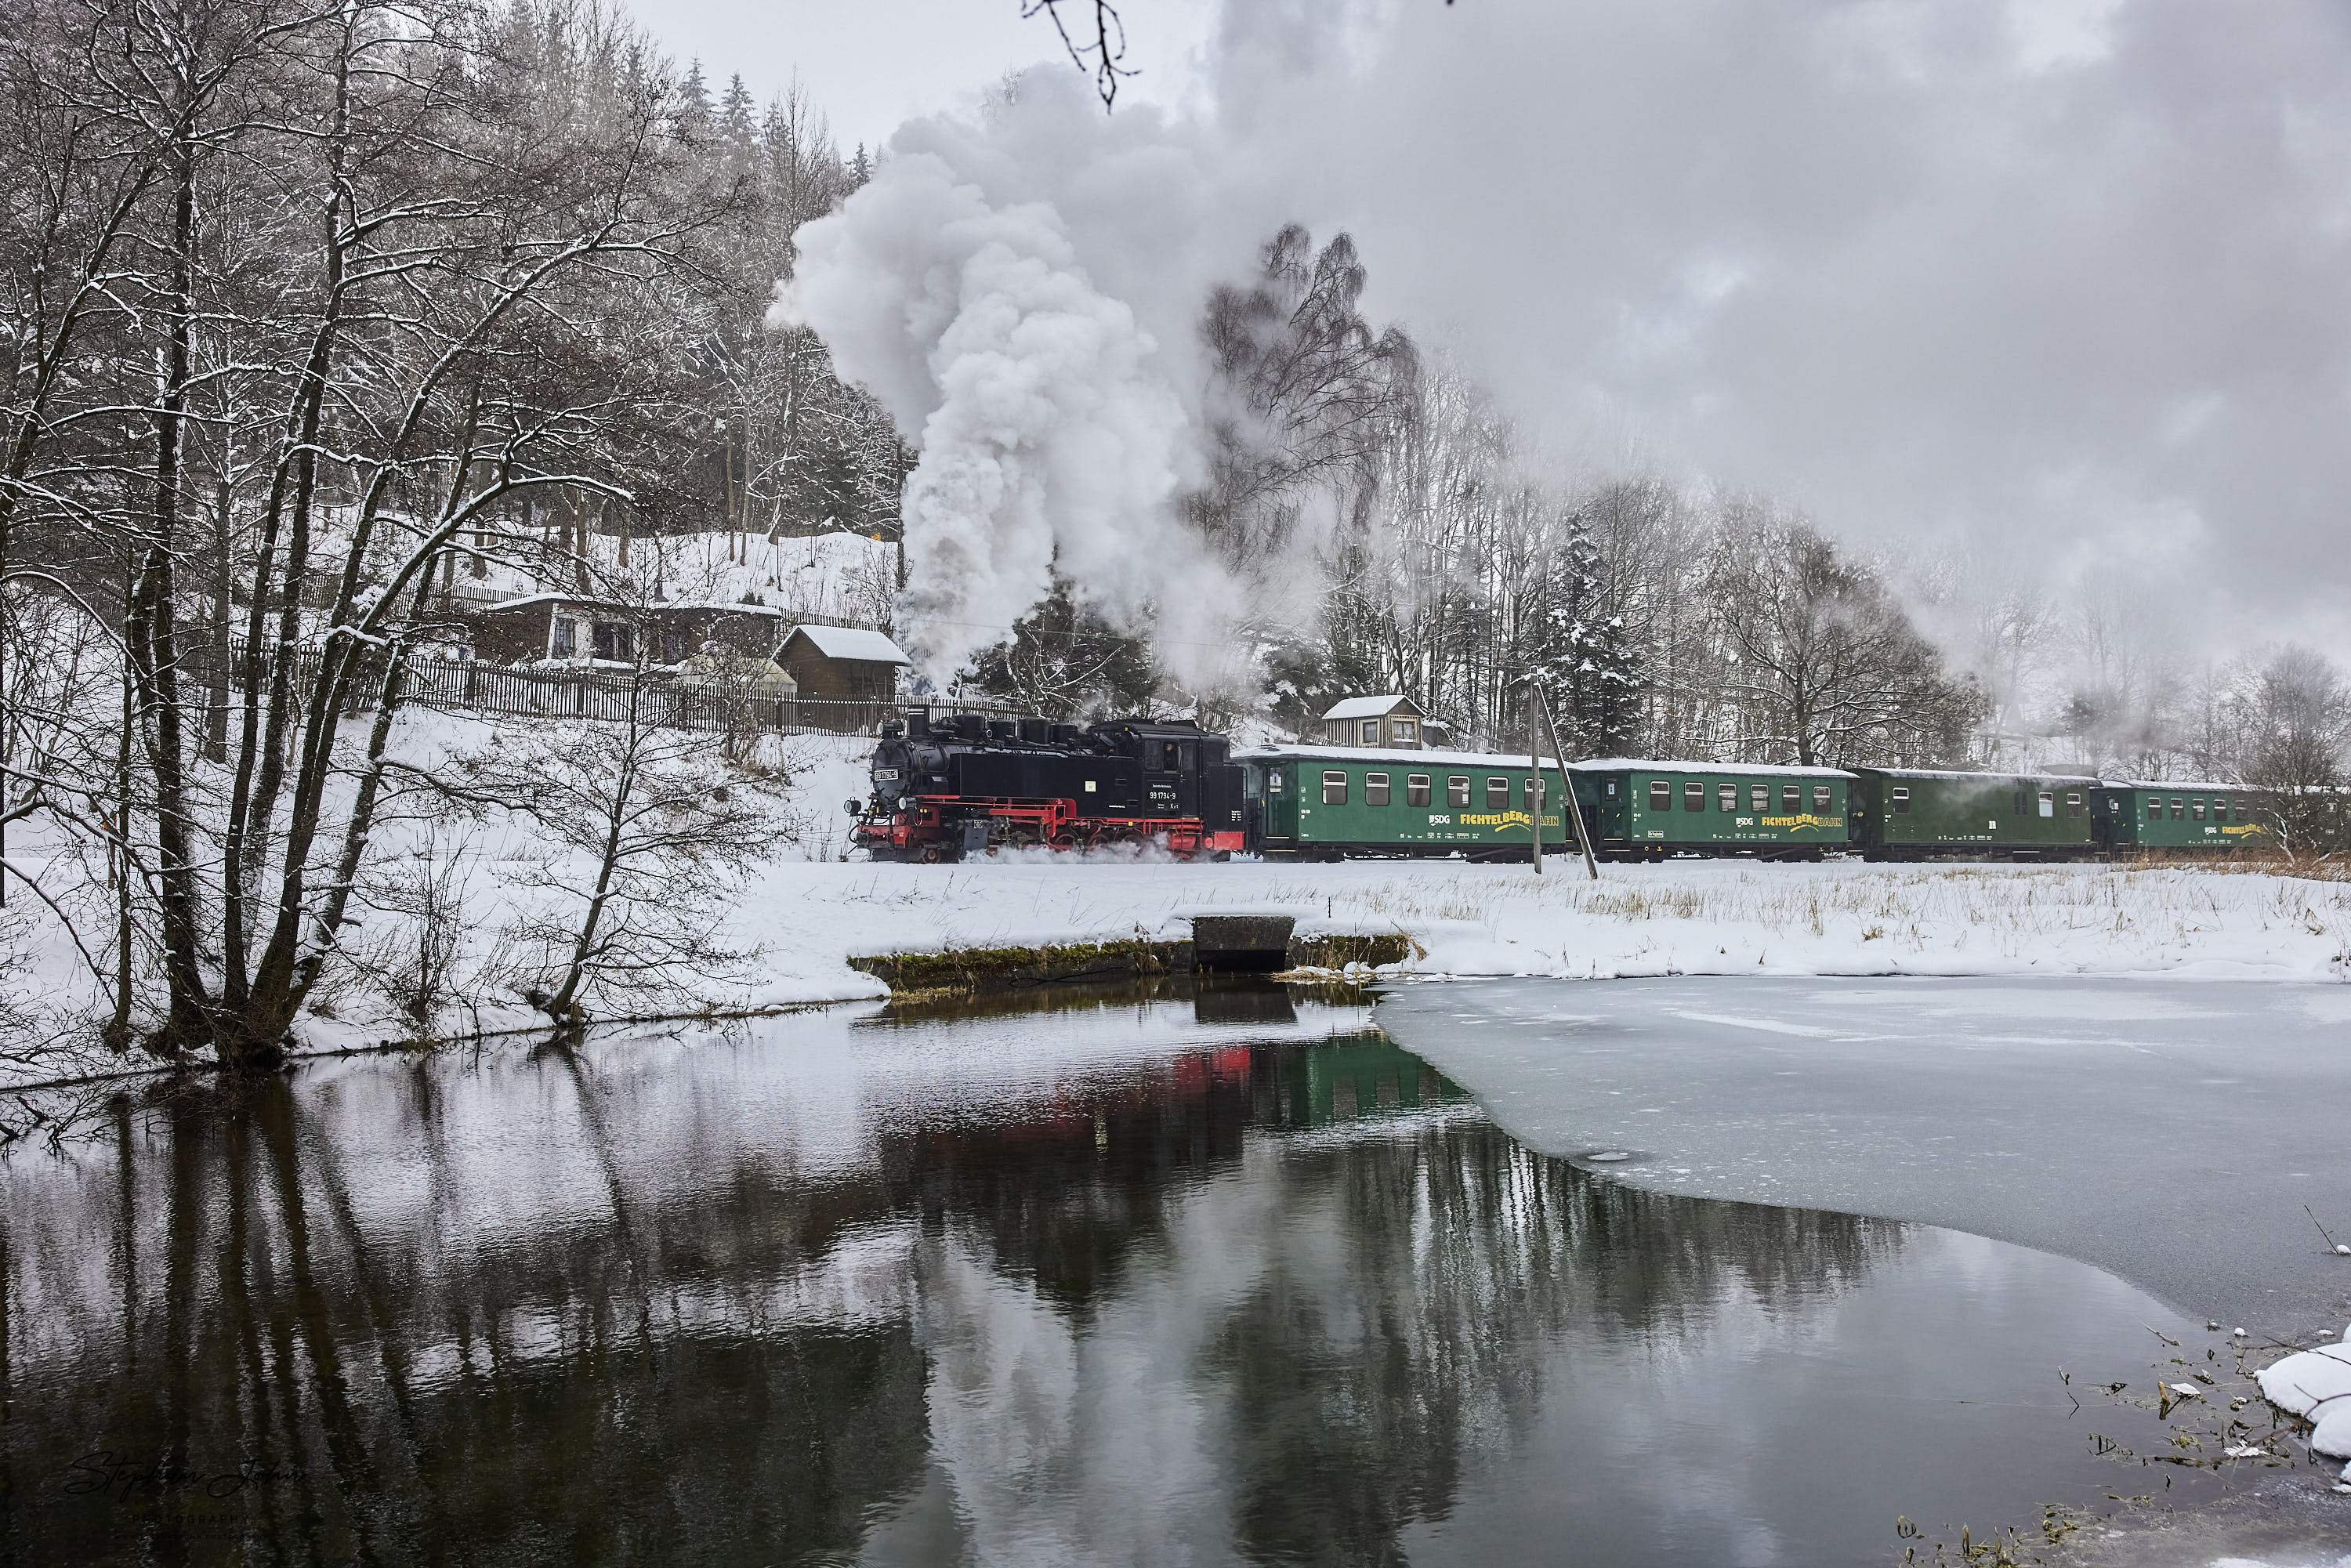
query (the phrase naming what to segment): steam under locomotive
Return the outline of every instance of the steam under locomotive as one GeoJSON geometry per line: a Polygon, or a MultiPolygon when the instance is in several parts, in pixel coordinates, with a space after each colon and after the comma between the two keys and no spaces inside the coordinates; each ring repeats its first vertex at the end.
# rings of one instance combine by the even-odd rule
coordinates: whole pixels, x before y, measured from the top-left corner
{"type": "Polygon", "coordinates": [[[848,805],[858,820],[852,837],[877,861],[954,861],[1007,845],[1079,849],[1124,843],[1163,842],[1173,854],[1221,859],[1244,848],[1243,768],[1228,760],[1228,740],[1186,721],[1114,720],[1081,727],[1038,718],[1003,719],[970,715],[934,717],[917,708],[904,720],[884,723],[872,763],[872,796],[848,805]]]}

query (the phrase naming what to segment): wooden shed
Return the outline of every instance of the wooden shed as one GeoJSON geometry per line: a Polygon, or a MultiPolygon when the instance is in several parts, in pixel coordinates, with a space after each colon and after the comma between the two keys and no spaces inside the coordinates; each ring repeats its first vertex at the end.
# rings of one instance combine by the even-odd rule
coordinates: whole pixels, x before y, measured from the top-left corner
{"type": "Polygon", "coordinates": [[[913,661],[883,632],[870,630],[805,624],[794,627],[774,657],[796,683],[801,701],[884,703],[894,702],[897,670],[911,666],[913,661]]]}
{"type": "Polygon", "coordinates": [[[1420,748],[1425,746],[1426,715],[1407,697],[1396,693],[1343,699],[1322,715],[1325,745],[1389,748],[1420,748]]]}

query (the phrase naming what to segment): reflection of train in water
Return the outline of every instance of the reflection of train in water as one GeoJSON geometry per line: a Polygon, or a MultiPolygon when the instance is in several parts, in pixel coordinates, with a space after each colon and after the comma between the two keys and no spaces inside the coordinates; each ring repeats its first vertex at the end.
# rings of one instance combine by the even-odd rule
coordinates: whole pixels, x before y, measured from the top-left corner
{"type": "Polygon", "coordinates": [[[1539,817],[1546,852],[1572,853],[1576,845],[1559,807],[1572,786],[1580,832],[1602,859],[1639,860],[1683,854],[1816,860],[1830,852],[1896,861],[1961,855],[2064,861],[2129,852],[2214,852],[2273,841],[2246,789],[2227,784],[2117,782],[2092,777],[1858,768],[1848,769],[1609,758],[1534,769],[1528,756],[1402,748],[1281,745],[1231,754],[1228,739],[1186,721],[1124,719],[1080,727],[1034,718],[934,717],[920,708],[884,726],[872,761],[872,797],[850,803],[856,842],[880,860],[946,861],[1023,845],[1062,850],[1155,842],[1178,856],[1223,858],[1242,849],[1274,859],[1414,858],[1527,859],[1539,817]]]}

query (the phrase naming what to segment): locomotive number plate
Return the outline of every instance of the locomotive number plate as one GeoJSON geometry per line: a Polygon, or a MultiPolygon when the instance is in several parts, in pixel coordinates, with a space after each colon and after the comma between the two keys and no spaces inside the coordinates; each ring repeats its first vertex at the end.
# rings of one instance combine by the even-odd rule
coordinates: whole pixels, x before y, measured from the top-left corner
{"type": "Polygon", "coordinates": [[[876,781],[895,781],[899,777],[899,770],[894,768],[876,768],[872,776],[876,781]]]}

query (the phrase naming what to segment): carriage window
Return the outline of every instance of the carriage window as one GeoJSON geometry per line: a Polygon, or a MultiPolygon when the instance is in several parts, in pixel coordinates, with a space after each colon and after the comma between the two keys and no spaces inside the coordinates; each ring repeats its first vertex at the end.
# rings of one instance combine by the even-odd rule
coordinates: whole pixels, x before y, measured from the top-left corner
{"type": "Polygon", "coordinates": [[[1652,780],[1649,787],[1649,809],[1656,811],[1669,811],[1673,806],[1672,786],[1668,780],[1652,780]]]}
{"type": "Polygon", "coordinates": [[[1739,788],[1734,784],[1722,784],[1718,787],[1718,803],[1719,810],[1726,813],[1737,812],[1739,806],[1739,788]]]}
{"type": "Polygon", "coordinates": [[[1269,772],[1267,779],[1267,786],[1269,793],[1279,793],[1282,791],[1284,776],[1278,771],[1269,772]]]}
{"type": "Polygon", "coordinates": [[[1507,810],[1510,804],[1510,780],[1506,778],[1489,777],[1486,781],[1485,791],[1486,805],[1489,810],[1507,810]]]}
{"type": "Polygon", "coordinates": [[[1770,800],[1770,786],[1758,784],[1750,787],[1750,800],[1752,810],[1759,814],[1769,810],[1770,800]]]}
{"type": "Polygon", "coordinates": [[[2163,802],[2160,797],[2149,797],[2147,800],[2147,815],[2150,820],[2160,820],[2163,815],[2163,802]]]}
{"type": "Polygon", "coordinates": [[[1361,744],[1368,747],[1379,745],[1380,722],[1375,719],[1361,721],[1359,725],[1359,739],[1361,744]]]}
{"type": "Polygon", "coordinates": [[[1322,773],[1322,802],[1327,805],[1342,805],[1348,802],[1348,776],[1343,770],[1332,770],[1322,773]]]}
{"type": "Polygon", "coordinates": [[[1831,788],[1825,785],[1815,785],[1813,789],[1813,803],[1816,811],[1825,811],[1831,808],[1833,801],[1833,793],[1831,788]]]}
{"type": "Polygon", "coordinates": [[[2066,815],[2070,818],[2080,818],[2083,813],[2083,799],[2080,794],[2069,792],[2066,797],[2066,815]]]}
{"type": "Polygon", "coordinates": [[[2053,793],[2050,791],[2039,791],[2038,795],[2039,815],[2044,818],[2053,817],[2054,813],[2053,793]]]}
{"type": "Polygon", "coordinates": [[[1521,792],[1525,809],[1531,813],[1540,810],[1541,800],[1547,792],[1539,776],[1531,775],[1522,784],[1521,792]]]}
{"type": "Polygon", "coordinates": [[[1469,779],[1464,776],[1448,776],[1448,805],[1455,810],[1467,810],[1471,802],[1471,788],[1469,779]]]}
{"type": "Polygon", "coordinates": [[[2201,798],[2193,798],[2190,802],[2192,819],[2199,821],[2205,819],[2205,800],[2201,798]]]}
{"type": "Polygon", "coordinates": [[[1782,806],[1784,812],[1792,814],[1801,810],[1802,799],[1802,786],[1790,784],[1782,788],[1782,806]]]}
{"type": "Polygon", "coordinates": [[[1701,782],[1690,781],[1684,784],[1684,809],[1690,811],[1702,811],[1705,808],[1706,786],[1701,782]]]}
{"type": "Polygon", "coordinates": [[[2174,821],[2184,820],[2184,802],[2182,798],[2175,797],[2170,799],[2170,819],[2174,821]]]}
{"type": "Polygon", "coordinates": [[[1907,814],[1910,810],[1910,792],[1907,788],[1896,787],[1891,790],[1892,811],[1896,814],[1907,814]]]}
{"type": "Polygon", "coordinates": [[[1406,784],[1408,807],[1426,808],[1431,802],[1431,777],[1425,775],[1408,775],[1406,784]]]}
{"type": "Polygon", "coordinates": [[[1390,783],[1389,775],[1384,772],[1367,774],[1365,780],[1365,802],[1367,806],[1387,806],[1390,802],[1390,783]]]}

